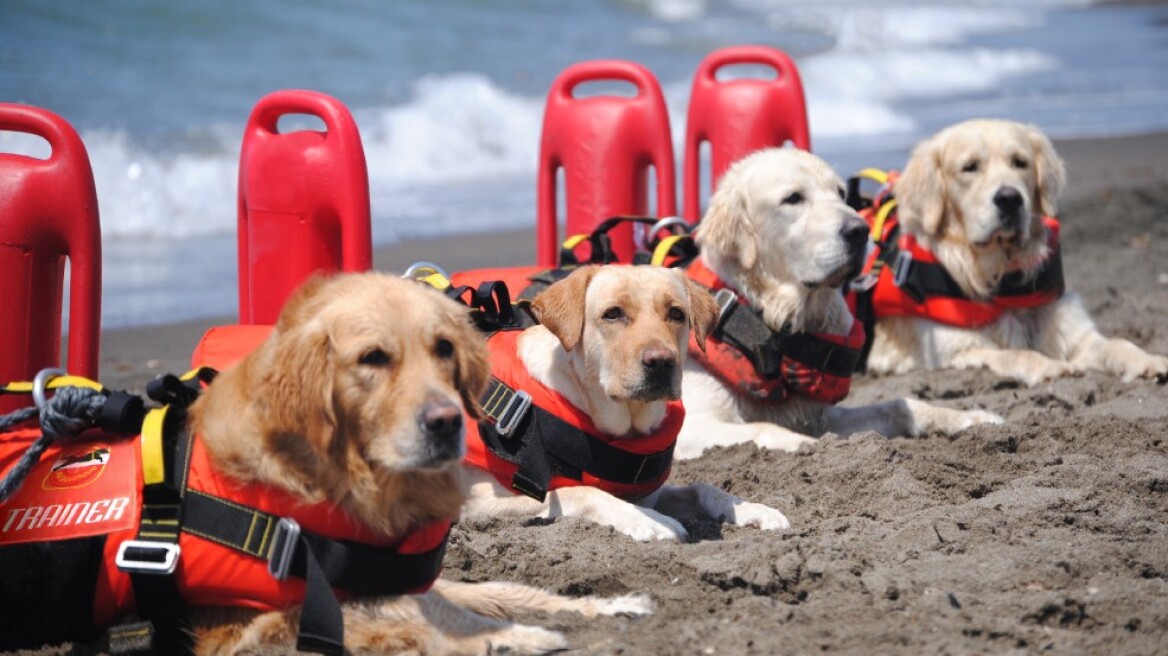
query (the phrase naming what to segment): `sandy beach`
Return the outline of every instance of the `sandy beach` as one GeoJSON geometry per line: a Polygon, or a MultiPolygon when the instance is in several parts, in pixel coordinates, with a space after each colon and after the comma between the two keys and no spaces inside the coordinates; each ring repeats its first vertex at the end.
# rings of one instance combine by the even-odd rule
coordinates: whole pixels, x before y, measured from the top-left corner
{"type": "MultiPolygon", "coordinates": [[[[674,466],[676,482],[704,481],[782,510],[793,523],[789,532],[766,534],[694,518],[686,522],[694,542],[686,544],[638,544],[603,527],[576,520],[464,522],[453,533],[444,576],[460,580],[512,579],[570,594],[648,592],[658,605],[652,618],[585,621],[565,615],[531,620],[564,629],[580,654],[969,653],[1155,654],[1168,652],[1168,391],[1156,382],[1123,383],[1097,373],[1029,388],[976,371],[857,378],[849,405],[905,395],[952,407],[988,409],[1007,417],[1007,425],[974,428],[952,438],[886,439],[870,434],[826,438],[796,454],[762,453],[749,446],[717,451],[674,466]]],[[[1168,134],[1057,142],[1071,180],[1062,207],[1065,272],[1105,334],[1123,336],[1152,351],[1168,353],[1168,134]]],[[[189,354],[204,328],[227,320],[114,331],[103,334],[101,370],[106,385],[137,390],[158,372],[186,370],[189,354]]],[[[376,268],[398,272],[414,260],[432,260],[452,269],[531,262],[532,231],[404,243],[377,252],[376,268]]]]}

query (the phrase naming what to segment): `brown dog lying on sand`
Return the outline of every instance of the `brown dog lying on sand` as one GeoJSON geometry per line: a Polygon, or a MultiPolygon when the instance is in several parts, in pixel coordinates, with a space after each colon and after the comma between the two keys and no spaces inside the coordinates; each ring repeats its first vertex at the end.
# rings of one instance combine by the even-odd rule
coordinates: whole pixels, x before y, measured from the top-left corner
{"type": "Polygon", "coordinates": [[[943,268],[935,272],[910,258],[899,267],[885,266],[875,292],[875,332],[867,367],[874,372],[905,372],[920,368],[982,368],[1031,385],[1090,369],[1103,370],[1127,380],[1168,376],[1168,357],[1147,353],[1127,340],[1101,336],[1078,295],[1064,288],[1056,225],[1057,199],[1065,182],[1065,168],[1048,138],[1033,126],[1002,120],[973,120],[949,127],[917,146],[894,188],[901,260],[906,238],[943,268]],[[898,274],[902,289],[917,289],[922,299],[906,302],[889,280],[898,274]],[[940,313],[926,310],[936,303],[956,304],[958,310],[940,313]]]}
{"type": "MultiPolygon", "coordinates": [[[[677,270],[642,266],[581,267],[534,298],[533,311],[542,324],[520,331],[497,333],[489,339],[495,380],[534,396],[534,403],[518,422],[514,435],[501,435],[494,420],[481,422],[476,435],[468,438],[468,478],[471,482],[465,516],[543,517],[578,516],[608,526],[637,540],[662,539],[684,540],[687,533],[676,517],[696,512],[737,525],[772,530],[788,528],[787,518],[773,508],[744,501],[711,485],[666,486],[674,445],[684,412],[680,405],[681,377],[691,330],[703,341],[717,316],[711,296],[677,270]]],[[[488,413],[504,405],[500,391],[485,402],[488,413]]]]}
{"type": "MultiPolygon", "coordinates": [[[[391,552],[392,563],[411,562],[429,529],[437,525],[437,565],[450,521],[457,519],[463,500],[460,463],[465,449],[463,415],[483,391],[488,375],[486,347],[463,307],[425,285],[380,274],[358,274],[311,280],[290,299],[269,337],[255,351],[219,375],[191,408],[191,466],[183,478],[183,525],[175,581],[182,596],[192,607],[188,623],[197,654],[263,653],[293,647],[308,612],[302,613],[305,585],[296,572],[297,564],[316,557],[318,540],[352,552],[391,552]],[[242,508],[251,518],[244,544],[271,544],[241,555],[221,541],[214,522],[197,529],[195,501],[228,494],[226,505],[242,508]],[[280,550],[271,531],[273,517],[296,520],[296,529],[283,544],[308,551],[289,551],[290,577],[279,581],[268,572],[280,550]]],[[[347,652],[453,654],[542,653],[566,647],[563,634],[506,620],[517,611],[575,611],[586,615],[647,614],[651,607],[645,596],[570,599],[518,584],[433,581],[437,568],[417,579],[417,572],[358,569],[343,579],[361,588],[401,575],[410,593],[376,597],[352,591],[339,606],[347,652]]],[[[97,586],[99,598],[128,599],[129,578],[105,561],[97,586]]],[[[334,571],[325,568],[324,592],[332,599],[330,585],[344,592],[356,589],[333,580],[334,571]]],[[[305,575],[311,593],[312,569],[305,575]]]]}

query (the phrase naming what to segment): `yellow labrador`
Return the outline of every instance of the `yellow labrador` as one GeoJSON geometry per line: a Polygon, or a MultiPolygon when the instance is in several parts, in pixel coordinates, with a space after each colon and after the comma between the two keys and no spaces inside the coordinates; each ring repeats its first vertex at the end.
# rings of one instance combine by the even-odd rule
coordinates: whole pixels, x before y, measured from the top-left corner
{"type": "MultiPolygon", "coordinates": [[[[605,266],[581,268],[536,297],[533,308],[541,322],[519,335],[516,357],[531,377],[586,413],[603,434],[626,440],[655,432],[666,419],[668,401],[678,399],[691,327],[703,339],[717,315],[710,293],[686,279],[680,271],[656,267],[605,266]]],[[[788,528],[788,520],[775,509],[742,500],[711,485],[661,486],[643,497],[626,500],[587,484],[550,490],[544,502],[509,491],[486,469],[467,466],[471,487],[463,516],[559,517],[576,516],[609,526],[637,540],[664,539],[684,540],[688,534],[680,522],[668,513],[697,511],[736,525],[772,530],[788,528]]],[[[499,361],[491,366],[498,372],[499,361]]]]}
{"type": "MultiPolygon", "coordinates": [[[[720,181],[697,234],[702,264],[760,313],[769,330],[837,335],[848,335],[854,319],[839,288],[860,270],[865,253],[868,226],[845,202],[843,182],[823,160],[802,150],[783,148],[758,151],[733,165],[720,181]]],[[[845,435],[868,429],[887,436],[917,435],[934,431],[951,433],[978,423],[1002,421],[998,416],[980,410],[962,411],[932,406],[914,399],[898,399],[868,406],[847,407],[819,402],[795,395],[778,401],[758,400],[726,384],[692,360],[685,369],[682,394],[688,413],[676,454],[680,458],[696,457],[709,447],[751,442],[763,448],[791,451],[827,432],[845,435]]]]}
{"type": "MultiPolygon", "coordinates": [[[[1041,218],[1057,214],[1057,199],[1065,182],[1065,168],[1048,138],[1033,126],[1002,120],[970,120],[945,129],[917,146],[895,188],[900,226],[931,252],[969,299],[990,299],[1003,277],[1012,272],[1032,272],[1048,253],[1047,230],[1041,218]]],[[[1038,307],[1006,310],[993,322],[978,328],[955,327],[915,316],[878,316],[868,367],[875,372],[904,372],[919,368],[981,368],[1032,385],[1092,368],[1109,372],[1126,380],[1168,376],[1168,357],[1146,353],[1125,339],[1103,337],[1097,330],[1078,295],[1068,290],[1061,298],[1038,307]]]]}

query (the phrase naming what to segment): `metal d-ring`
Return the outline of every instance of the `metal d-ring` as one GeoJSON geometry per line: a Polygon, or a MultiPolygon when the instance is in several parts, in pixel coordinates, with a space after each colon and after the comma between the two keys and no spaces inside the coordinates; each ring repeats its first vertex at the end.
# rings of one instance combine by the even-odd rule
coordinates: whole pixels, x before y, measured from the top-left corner
{"type": "Polygon", "coordinates": [[[37,410],[42,412],[47,402],[46,397],[46,392],[47,386],[52,379],[67,375],[65,370],[58,368],[46,368],[39,371],[34,378],[32,386],[32,396],[37,410]]]}
{"type": "Polygon", "coordinates": [[[436,273],[448,279],[449,277],[443,268],[436,264],[426,261],[419,261],[409,266],[401,278],[414,279],[422,278],[436,273]]]}

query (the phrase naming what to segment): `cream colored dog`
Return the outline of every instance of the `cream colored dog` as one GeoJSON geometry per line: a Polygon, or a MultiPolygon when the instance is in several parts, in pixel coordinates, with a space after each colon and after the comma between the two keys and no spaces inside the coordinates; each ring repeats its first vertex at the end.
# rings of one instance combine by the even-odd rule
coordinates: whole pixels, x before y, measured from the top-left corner
{"type": "MultiPolygon", "coordinates": [[[[717,315],[710,293],[685,278],[680,271],[656,267],[605,266],[581,268],[537,296],[532,307],[542,324],[527,329],[518,340],[518,358],[531,376],[589,415],[597,428],[609,435],[627,438],[654,432],[666,418],[666,402],[680,396],[682,365],[686,358],[690,328],[703,339],[717,315]]],[[[684,540],[688,534],[679,521],[666,513],[700,510],[708,516],[738,525],[774,530],[790,526],[782,513],[763,505],[747,502],[710,485],[662,486],[643,498],[626,501],[593,486],[564,487],[549,491],[544,503],[505,489],[489,471],[467,466],[471,484],[464,517],[502,516],[539,517],[579,516],[610,527],[637,540],[662,539],[684,540]]]]}
{"type": "MultiPolygon", "coordinates": [[[[759,151],[734,164],[722,177],[697,234],[703,263],[761,314],[771,330],[847,335],[854,321],[839,287],[857,274],[864,260],[868,226],[844,201],[844,184],[824,161],[802,150],[783,148],[759,151]]],[[[845,435],[868,429],[887,436],[916,435],[936,431],[951,433],[982,422],[1001,422],[998,416],[982,411],[962,411],[937,407],[912,399],[898,399],[868,406],[846,407],[815,402],[795,396],[776,403],[760,402],[728,387],[692,360],[685,368],[682,396],[688,412],[676,453],[679,458],[698,457],[706,448],[751,442],[763,448],[791,451],[827,432],[845,435]]]]}
{"type": "MultiPolygon", "coordinates": [[[[1048,139],[1036,127],[1002,120],[972,120],[949,127],[917,146],[895,189],[900,225],[931,251],[969,298],[988,299],[1005,274],[1034,269],[1049,252],[1042,216],[1056,216],[1058,196],[1064,186],[1065,168],[1048,139]]],[[[1129,381],[1139,377],[1168,377],[1168,358],[1147,353],[1128,341],[1100,335],[1078,295],[1068,290],[1059,300],[1034,308],[1006,310],[999,319],[981,328],[960,328],[910,316],[879,317],[868,365],[874,372],[904,372],[919,368],[984,368],[1031,385],[1090,369],[1104,370],[1129,381]]]]}

